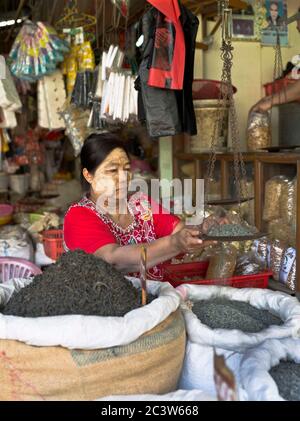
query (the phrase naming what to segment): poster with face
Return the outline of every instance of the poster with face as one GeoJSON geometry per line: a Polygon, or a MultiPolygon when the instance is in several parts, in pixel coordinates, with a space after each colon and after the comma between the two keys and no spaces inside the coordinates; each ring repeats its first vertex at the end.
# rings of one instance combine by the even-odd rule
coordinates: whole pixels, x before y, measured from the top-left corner
{"type": "Polygon", "coordinates": [[[261,43],[264,45],[276,45],[278,36],[279,36],[281,46],[288,46],[288,27],[286,22],[287,20],[287,0],[266,0],[264,6],[265,12],[265,16],[264,23],[261,36],[261,43]]]}

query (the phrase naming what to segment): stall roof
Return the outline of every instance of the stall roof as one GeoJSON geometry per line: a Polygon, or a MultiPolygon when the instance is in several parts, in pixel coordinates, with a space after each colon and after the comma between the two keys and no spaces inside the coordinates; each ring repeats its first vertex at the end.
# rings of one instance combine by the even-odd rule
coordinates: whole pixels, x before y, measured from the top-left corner
{"type": "MultiPolygon", "coordinates": [[[[37,20],[46,21],[55,24],[63,15],[65,5],[68,1],[56,0],[1,0],[0,5],[0,20],[11,19],[16,19],[20,17],[25,9],[29,7],[33,10],[33,18],[37,20]]],[[[103,32],[107,34],[114,29],[113,23],[114,9],[112,1],[108,0],[71,0],[78,5],[78,10],[83,13],[89,14],[98,18],[98,33],[101,38],[103,32]],[[103,22],[105,22],[104,31],[103,30],[103,22]]],[[[218,11],[218,0],[181,0],[186,6],[196,14],[201,14],[205,19],[215,17],[218,11]]],[[[129,17],[127,24],[131,24],[139,18],[145,9],[146,5],[148,4],[146,0],[130,0],[129,17]]],[[[5,32],[5,36],[0,38],[0,48],[8,48],[7,44],[14,38],[17,28],[3,28],[0,30],[5,32]]],[[[243,9],[247,7],[247,2],[240,0],[230,0],[230,5],[235,9],[243,9]]],[[[118,26],[125,27],[126,19],[118,17],[117,22],[118,26]]]]}

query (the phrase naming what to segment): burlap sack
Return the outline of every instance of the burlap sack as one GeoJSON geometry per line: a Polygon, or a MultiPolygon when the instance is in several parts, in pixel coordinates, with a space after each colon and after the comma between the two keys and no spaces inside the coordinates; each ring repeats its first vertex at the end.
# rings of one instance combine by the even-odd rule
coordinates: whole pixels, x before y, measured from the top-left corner
{"type": "Polygon", "coordinates": [[[119,394],[164,394],[175,390],[177,385],[182,368],[185,350],[185,328],[182,313],[178,310],[169,316],[166,320],[134,342],[129,345],[91,351],[70,350],[60,347],[38,347],[30,346],[20,342],[7,340],[0,340],[0,376],[1,380],[0,395],[0,400],[10,401],[19,400],[31,401],[40,400],[93,400],[105,396],[119,394]]]}

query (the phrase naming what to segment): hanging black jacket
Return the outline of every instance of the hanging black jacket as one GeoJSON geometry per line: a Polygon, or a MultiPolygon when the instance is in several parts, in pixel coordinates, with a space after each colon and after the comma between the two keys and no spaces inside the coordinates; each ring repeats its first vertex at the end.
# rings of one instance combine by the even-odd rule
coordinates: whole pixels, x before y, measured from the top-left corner
{"type": "Polygon", "coordinates": [[[192,93],[192,86],[194,74],[194,66],[195,44],[199,23],[198,18],[182,5],[180,5],[181,13],[180,19],[182,24],[185,39],[186,49],[186,61],[184,79],[184,86],[182,91],[176,90],[155,88],[148,86],[149,70],[152,64],[156,24],[156,20],[160,12],[152,7],[146,12],[141,21],[141,31],[144,36],[144,42],[142,48],[142,59],[139,70],[139,76],[136,82],[136,88],[139,92],[139,120],[146,122],[148,131],[150,137],[158,137],[171,136],[184,132],[194,135],[197,134],[196,122],[193,104],[192,93]]]}
{"type": "Polygon", "coordinates": [[[181,11],[181,16],[180,18],[182,25],[185,38],[186,52],[186,60],[183,91],[175,91],[177,101],[178,111],[181,121],[182,127],[182,131],[191,135],[197,135],[197,128],[192,95],[192,88],[194,77],[194,64],[195,58],[196,40],[199,24],[198,18],[184,6],[180,5],[181,11]]]}

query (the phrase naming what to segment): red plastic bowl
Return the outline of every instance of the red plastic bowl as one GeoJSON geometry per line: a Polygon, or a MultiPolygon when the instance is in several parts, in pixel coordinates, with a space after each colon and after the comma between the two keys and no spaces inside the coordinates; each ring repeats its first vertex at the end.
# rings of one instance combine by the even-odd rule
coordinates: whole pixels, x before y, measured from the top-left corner
{"type": "Polygon", "coordinates": [[[0,204],[0,217],[3,217],[11,215],[13,212],[13,206],[12,206],[8,204],[0,204]]]}
{"type": "Polygon", "coordinates": [[[264,84],[265,94],[268,96],[270,96],[282,91],[290,85],[295,83],[296,81],[297,80],[287,78],[283,78],[270,83],[264,84]]]}
{"type": "MultiPolygon", "coordinates": [[[[198,100],[219,99],[220,95],[220,90],[222,86],[222,82],[221,81],[211,80],[199,79],[195,79],[193,83],[192,89],[193,91],[193,100],[198,100]]],[[[234,93],[236,93],[238,88],[234,87],[233,88],[234,93]]]]}

